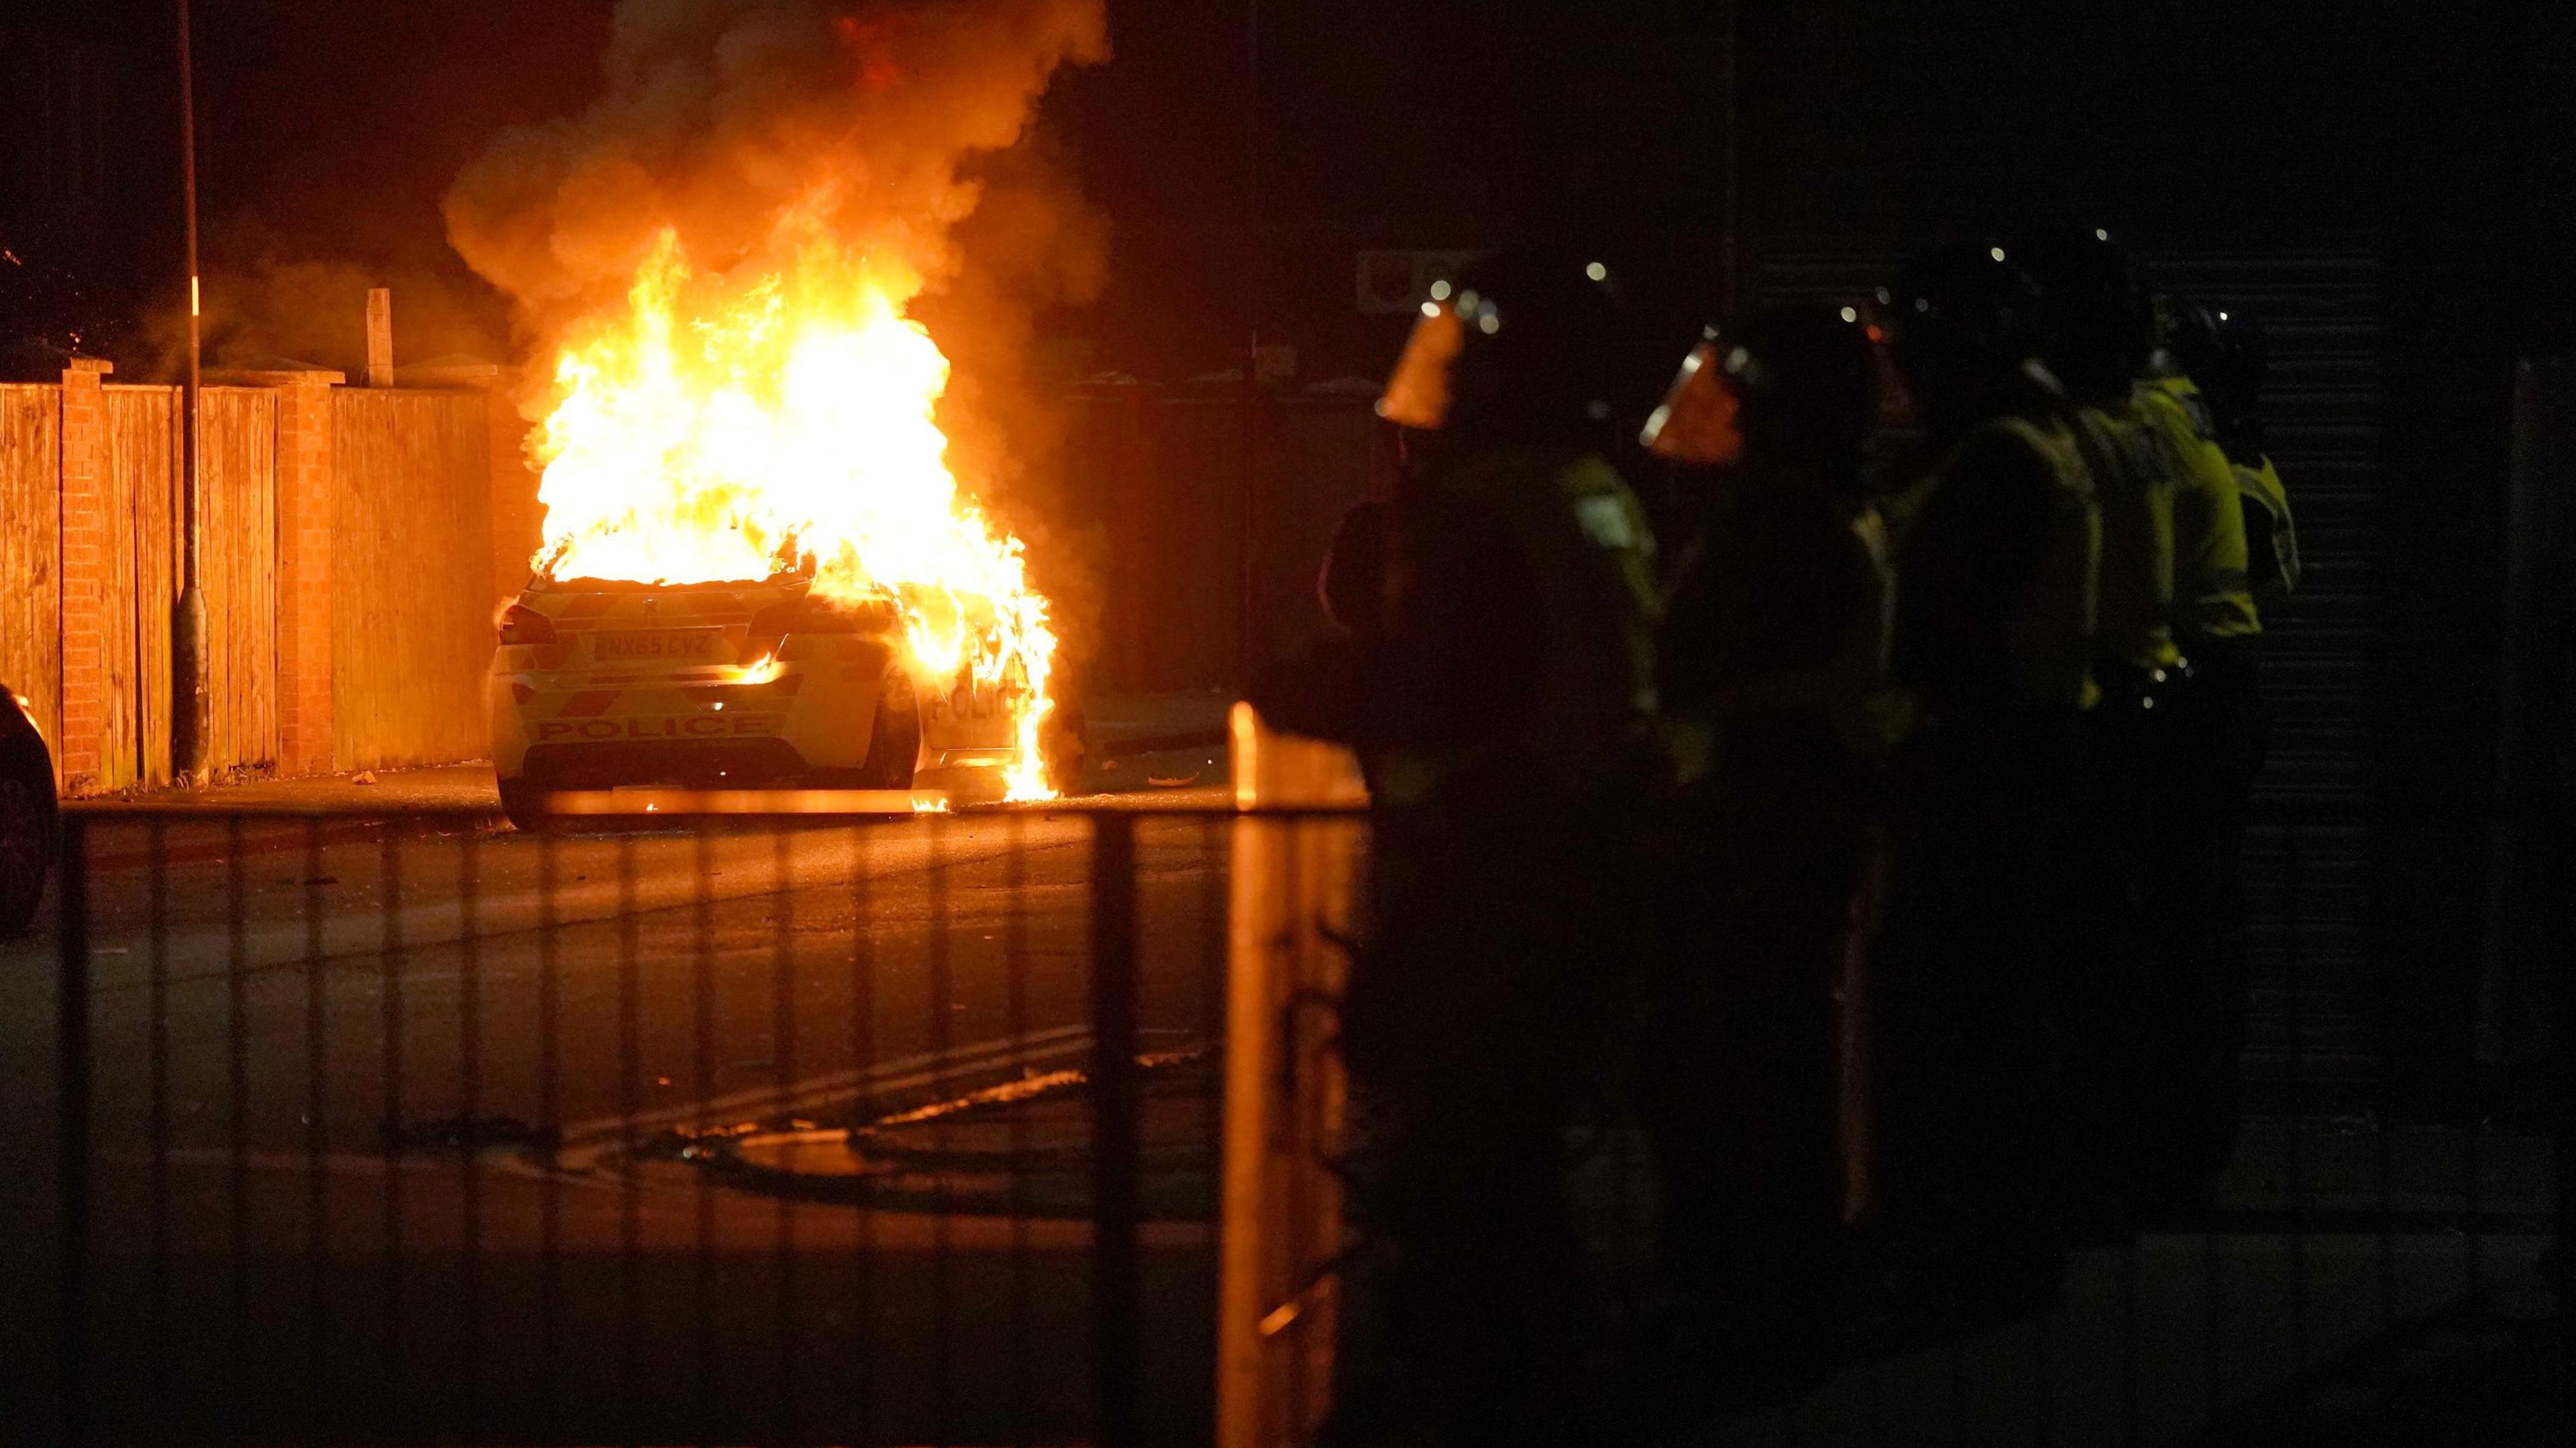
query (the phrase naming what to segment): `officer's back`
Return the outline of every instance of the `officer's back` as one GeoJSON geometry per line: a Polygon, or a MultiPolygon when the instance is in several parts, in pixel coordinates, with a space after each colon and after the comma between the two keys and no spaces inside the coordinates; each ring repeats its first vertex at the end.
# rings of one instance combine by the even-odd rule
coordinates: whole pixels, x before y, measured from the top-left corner
{"type": "Polygon", "coordinates": [[[1421,434],[1397,505],[1389,596],[1387,683],[1397,749],[1386,784],[1391,807],[1418,805],[1473,781],[1508,782],[1518,795],[1580,799],[1617,786],[1633,766],[1655,703],[1653,676],[1653,540],[1634,494],[1601,454],[1600,437],[1609,419],[1613,314],[1597,283],[1561,259],[1504,256],[1462,277],[1446,304],[1419,325],[1380,412],[1421,434]]]}
{"type": "Polygon", "coordinates": [[[1897,360],[1927,436],[1896,507],[1901,531],[1891,676],[1913,699],[1918,717],[1890,772],[1888,909],[1872,965],[1873,1186],[1864,1226],[1900,1312],[1968,1326],[2033,1309],[2056,1290],[2061,1059],[2051,1039],[2052,1005],[2064,973],[2093,967],[2075,946],[2071,883],[2084,792],[2078,736],[2081,714],[2095,699],[2090,667],[2101,522],[2062,396],[2034,358],[2035,289],[1999,247],[1934,251],[1900,275],[1888,298],[1897,360]]]}
{"type": "Polygon", "coordinates": [[[1352,1432],[1389,1433],[1399,1421],[1459,1442],[1567,1442],[1588,1434],[1608,1409],[1587,1338],[1588,1247],[1568,1202],[1567,1130],[1586,1112],[1620,997],[1618,887],[1625,881],[1654,692],[1652,542],[1637,501],[1594,444],[1609,420],[1616,313],[1581,261],[1509,253],[1478,264],[1426,309],[1379,410],[1407,429],[1408,472],[1394,506],[1383,639],[1368,677],[1371,706],[1379,711],[1372,842],[1380,915],[1353,967],[1339,1031],[1363,1133],[1349,1156],[1353,1208],[1387,1264],[1371,1279],[1387,1370],[1345,1384],[1344,1411],[1352,1432]]]}

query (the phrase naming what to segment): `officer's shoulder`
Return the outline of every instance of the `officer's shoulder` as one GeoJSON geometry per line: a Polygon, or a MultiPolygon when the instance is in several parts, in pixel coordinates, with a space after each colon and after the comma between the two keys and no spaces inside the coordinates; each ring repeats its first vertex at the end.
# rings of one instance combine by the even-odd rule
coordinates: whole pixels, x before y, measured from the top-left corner
{"type": "Polygon", "coordinates": [[[2197,440],[2214,443],[2216,439],[2215,421],[2206,399],[2189,379],[2158,379],[2141,383],[2132,393],[2144,412],[2171,427],[2187,431],[2197,440]]]}

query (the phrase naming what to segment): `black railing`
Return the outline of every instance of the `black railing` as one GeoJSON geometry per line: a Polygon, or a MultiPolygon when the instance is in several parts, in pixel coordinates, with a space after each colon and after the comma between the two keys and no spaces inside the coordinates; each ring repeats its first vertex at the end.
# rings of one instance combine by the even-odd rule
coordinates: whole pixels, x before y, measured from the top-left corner
{"type": "Polygon", "coordinates": [[[53,1193],[57,1278],[48,1379],[59,1441],[1202,1442],[1209,1435],[1228,811],[1019,810],[881,820],[630,820],[607,832],[519,835],[479,812],[384,818],[113,809],[67,817],[56,947],[53,1193]]]}
{"type": "MultiPolygon", "coordinates": [[[[1348,830],[1348,812],[1035,809],[877,820],[645,820],[598,832],[517,835],[477,812],[375,818],[105,809],[71,815],[54,934],[7,948],[19,1101],[6,1299],[59,1305],[0,1328],[0,1371],[31,1379],[52,1441],[1194,1443],[1211,1438],[1231,851],[1239,830],[1348,830]]],[[[1853,1361],[1815,1392],[1720,1434],[1739,1441],[2255,1442],[2331,1421],[2334,1404],[2380,1384],[2406,1343],[2500,1341],[2564,1208],[2554,1173],[2569,1125],[2502,1095],[2421,1093],[2399,1070],[2392,964],[2370,948],[2358,814],[2286,803],[2261,812],[2244,855],[2252,981],[2243,1143],[2213,1207],[2166,1214],[2125,1244],[2077,1253],[2056,1309],[1976,1335],[1853,1361]]],[[[1310,1120],[1329,1086],[1284,1050],[1263,1124],[1310,1120]]],[[[1642,1154],[1623,1144],[1589,1188],[1627,1225],[1642,1154]]],[[[1282,1048],[1330,1029],[1328,1003],[1282,983],[1282,1048]]],[[[1294,1320],[1304,1298],[1259,1303],[1256,1318],[1294,1320]]],[[[1628,1240],[1618,1270],[1653,1272],[1628,1240]]],[[[1304,851],[1274,856],[1293,888],[1304,851]]]]}

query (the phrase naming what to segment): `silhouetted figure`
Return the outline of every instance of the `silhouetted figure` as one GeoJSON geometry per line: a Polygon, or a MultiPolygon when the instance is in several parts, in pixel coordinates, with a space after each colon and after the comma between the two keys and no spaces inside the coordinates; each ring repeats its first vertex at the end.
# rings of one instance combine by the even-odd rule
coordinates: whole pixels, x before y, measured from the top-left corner
{"type": "Polygon", "coordinates": [[[2246,313],[2181,302],[2165,308],[2165,347],[2156,354],[2141,389],[2189,444],[2224,452],[2236,518],[2226,518],[2231,495],[2204,486],[2207,507],[2179,513],[2187,611],[2177,620],[2194,672],[2192,737],[2199,743],[2207,841],[2210,968],[2202,1088],[2207,1118],[2200,1166],[2213,1175],[2230,1161],[2240,1127],[2242,1066],[2249,996],[2240,858],[2253,784],[2268,752],[2269,721],[2260,686],[2263,637],[2260,609],[2287,598],[2299,580],[2299,552],[2286,490],[2266,449],[2259,402],[2266,359],[2261,329],[2246,313]]]}
{"type": "Polygon", "coordinates": [[[1368,1282],[1382,1370],[1346,1384],[1339,1432],[1361,1442],[1408,1430],[1463,1444],[1588,1441],[1612,1408],[1594,1274],[1568,1193],[1568,1128],[1598,1118],[1605,1043],[1622,999],[1635,912],[1626,907],[1654,692],[1651,540],[1636,500],[1596,447],[1609,415],[1619,321],[1606,288],[1575,260],[1505,254],[1471,268],[1416,330],[1379,410],[1423,436],[1394,516],[1383,649],[1368,682],[1384,749],[1375,767],[1372,849],[1380,917],[1353,968],[1341,1030],[1353,1091],[1352,1211],[1383,1260],[1368,1282]]]}
{"type": "Polygon", "coordinates": [[[1791,1396],[1832,1361],[1845,1191],[1839,1135],[1843,1075],[1836,1008],[1871,831],[1892,585],[1885,533],[1865,488],[1863,446],[1877,412],[1874,362],[1861,326],[1819,306],[1765,309],[1701,343],[1649,428],[1648,450],[1701,471],[1698,525],[1681,540],[1668,595],[1658,677],[1681,786],[1656,869],[1657,912],[1669,929],[1646,1000],[1637,1096],[1663,1191],[1662,1249],[1687,1313],[1685,1341],[1729,1409],[1791,1396]]]}
{"type": "Polygon", "coordinates": [[[2229,885],[2235,833],[2221,817],[2241,818],[2251,745],[2244,716],[2260,628],[2249,583],[2246,521],[2236,476],[2189,384],[2147,378],[2158,343],[2155,304],[2126,251],[2102,229],[2067,228],[2035,238],[2022,252],[2049,301],[2053,362],[2073,393],[2104,504],[2103,628],[2095,662],[2104,697],[2088,722],[2109,832],[2133,896],[2149,977],[2136,998],[2102,997],[2091,1016],[2069,1021],[2077,1042],[2100,1041],[2099,1059],[2129,1058],[2130,1079],[2101,1078],[2092,1122],[2079,1136],[2094,1152],[2098,1195],[2133,1213],[2199,1201],[2233,1148],[2235,1107],[2228,1056],[2241,1048],[2242,971],[2229,885]],[[2148,598],[2133,586],[2150,561],[2161,603],[2151,647],[2139,627],[2148,598]],[[2152,541],[2131,523],[2136,498],[2154,499],[2152,541]]]}
{"type": "Polygon", "coordinates": [[[1349,509],[1337,525],[1318,574],[1317,597],[1333,631],[1307,642],[1258,672],[1245,694],[1271,727],[1350,746],[1372,787],[1387,728],[1386,701],[1370,681],[1384,669],[1391,510],[1383,503],[1368,500],[1349,509]]]}
{"type": "Polygon", "coordinates": [[[2089,940],[2088,894],[2101,867],[2088,859],[2086,762],[2077,731],[2088,702],[2100,522],[2062,396],[2034,357],[2032,285],[1996,248],[1937,250],[1907,269],[1889,295],[1896,358],[1926,437],[1888,509],[1899,539],[1891,679],[1911,697],[1918,720],[1890,763],[1887,909],[1871,967],[1874,1138],[1868,1235],[1879,1284],[1912,1329],[1957,1329],[2038,1309],[2052,1299],[2058,1272],[2064,1064],[2051,1039],[2070,975],[2106,969],[2089,940]]]}

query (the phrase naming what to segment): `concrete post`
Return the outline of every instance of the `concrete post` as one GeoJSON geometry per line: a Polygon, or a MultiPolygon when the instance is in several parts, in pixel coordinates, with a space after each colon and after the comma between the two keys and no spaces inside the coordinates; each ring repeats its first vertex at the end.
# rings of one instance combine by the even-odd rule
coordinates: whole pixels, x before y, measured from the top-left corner
{"type": "Polygon", "coordinates": [[[366,315],[367,353],[367,386],[371,388],[389,388],[395,385],[393,353],[391,292],[386,288],[371,288],[368,294],[366,315]]]}

